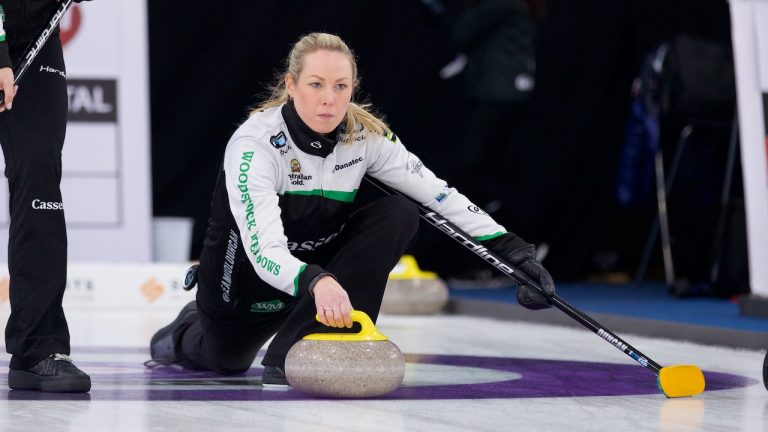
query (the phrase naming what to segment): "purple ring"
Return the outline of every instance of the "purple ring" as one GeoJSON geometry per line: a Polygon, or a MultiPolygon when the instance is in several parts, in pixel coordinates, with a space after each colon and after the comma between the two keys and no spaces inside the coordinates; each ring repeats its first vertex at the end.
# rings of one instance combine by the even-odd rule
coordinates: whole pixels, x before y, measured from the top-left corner
{"type": "MultiPolygon", "coordinates": [[[[520,374],[519,379],[473,384],[460,384],[405,386],[379,399],[390,400],[415,400],[570,397],[615,396],[657,394],[662,398],[653,372],[634,364],[624,364],[500,357],[417,354],[404,354],[405,360],[409,363],[481,368],[520,374]]],[[[91,368],[92,389],[89,395],[79,395],[0,390],[0,399],[29,400],[66,400],[185,401],[216,400],[245,401],[268,400],[309,400],[318,399],[291,389],[284,391],[264,390],[260,384],[262,367],[253,367],[244,374],[232,376],[223,376],[207,371],[194,371],[173,367],[146,368],[140,363],[113,361],[76,361],[77,365],[87,372],[91,368]],[[99,372],[98,368],[112,368],[120,371],[99,372]]],[[[725,390],[759,384],[757,380],[734,374],[705,371],[706,391],[725,390]]],[[[144,348],[79,348],[76,353],[121,354],[149,354],[144,348]]],[[[7,366],[8,361],[1,361],[0,365],[7,366]]]]}

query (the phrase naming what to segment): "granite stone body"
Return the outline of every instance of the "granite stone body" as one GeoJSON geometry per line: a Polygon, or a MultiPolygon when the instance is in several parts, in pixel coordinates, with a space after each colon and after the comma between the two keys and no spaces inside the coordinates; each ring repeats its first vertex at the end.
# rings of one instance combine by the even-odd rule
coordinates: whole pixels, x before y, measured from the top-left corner
{"type": "Polygon", "coordinates": [[[396,345],[388,341],[346,341],[300,340],[289,351],[286,358],[285,368],[287,380],[292,387],[307,394],[327,397],[350,398],[367,398],[385,395],[397,389],[404,377],[404,360],[402,354],[396,345]]]}
{"type": "Polygon", "coordinates": [[[449,292],[444,282],[439,279],[390,279],[387,283],[381,307],[381,312],[386,314],[405,315],[427,315],[437,313],[447,304],[449,297],[449,292]]]}

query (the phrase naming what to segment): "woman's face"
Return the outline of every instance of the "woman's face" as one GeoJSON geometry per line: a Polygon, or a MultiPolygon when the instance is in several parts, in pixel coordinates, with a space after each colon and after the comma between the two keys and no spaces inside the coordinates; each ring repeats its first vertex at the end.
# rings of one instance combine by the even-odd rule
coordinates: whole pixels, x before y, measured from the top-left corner
{"type": "Polygon", "coordinates": [[[353,87],[352,66],[349,59],[341,52],[322,49],[306,55],[303,62],[303,70],[296,81],[288,74],[285,79],[286,85],[289,95],[293,98],[295,107],[301,119],[314,131],[322,134],[332,132],[344,119],[351,99],[353,87]]]}

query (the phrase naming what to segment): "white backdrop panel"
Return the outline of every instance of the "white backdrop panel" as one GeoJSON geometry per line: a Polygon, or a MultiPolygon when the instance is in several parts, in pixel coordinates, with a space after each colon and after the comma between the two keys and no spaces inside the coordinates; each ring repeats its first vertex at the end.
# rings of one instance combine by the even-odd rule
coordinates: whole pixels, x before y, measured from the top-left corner
{"type": "MultiPolygon", "coordinates": [[[[74,5],[62,22],[62,39],[65,43],[70,107],[68,129],[63,152],[63,168],[62,191],[68,228],[70,261],[113,261],[148,262],[151,258],[151,198],[146,1],[97,1],[74,5]]],[[[8,181],[0,180],[0,261],[7,260],[8,216],[8,181]]],[[[5,168],[0,160],[0,169],[5,168]]]]}

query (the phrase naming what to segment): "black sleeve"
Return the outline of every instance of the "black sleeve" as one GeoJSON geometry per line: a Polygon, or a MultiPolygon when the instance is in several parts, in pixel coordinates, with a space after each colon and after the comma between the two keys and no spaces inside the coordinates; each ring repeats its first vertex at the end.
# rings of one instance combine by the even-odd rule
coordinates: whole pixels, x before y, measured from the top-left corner
{"type": "Polygon", "coordinates": [[[305,295],[311,295],[309,290],[310,284],[315,278],[317,276],[323,273],[330,274],[324,269],[321,266],[313,264],[308,264],[304,271],[300,274],[298,286],[299,288],[297,295],[297,297],[305,295]]]}
{"type": "Polygon", "coordinates": [[[9,55],[8,47],[7,42],[3,41],[4,42],[0,42],[0,68],[12,67],[12,64],[9,55]]]}

